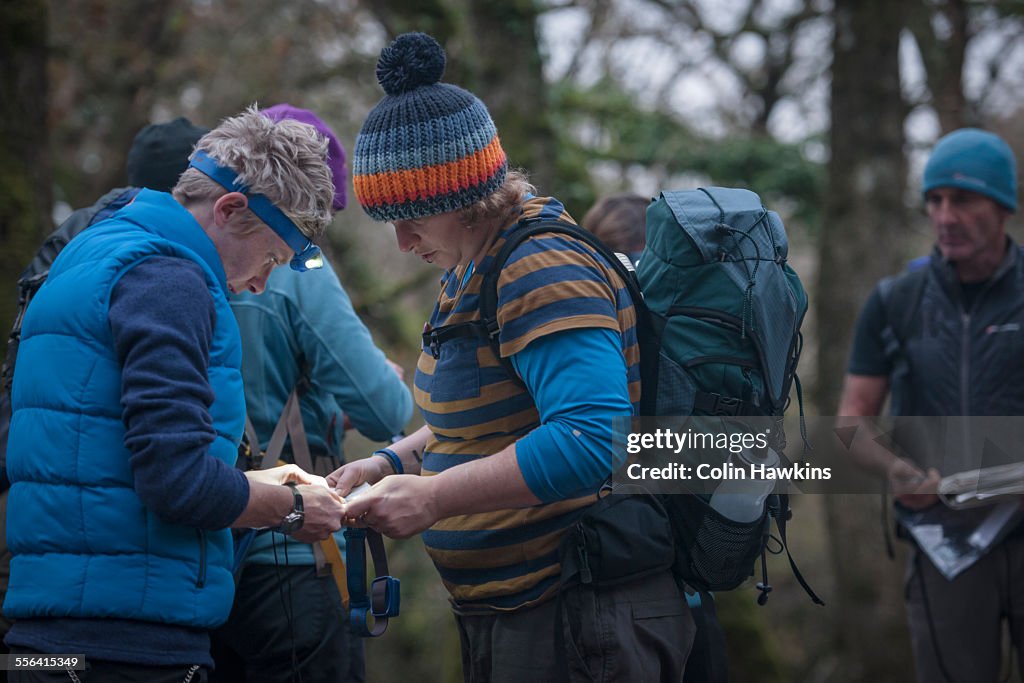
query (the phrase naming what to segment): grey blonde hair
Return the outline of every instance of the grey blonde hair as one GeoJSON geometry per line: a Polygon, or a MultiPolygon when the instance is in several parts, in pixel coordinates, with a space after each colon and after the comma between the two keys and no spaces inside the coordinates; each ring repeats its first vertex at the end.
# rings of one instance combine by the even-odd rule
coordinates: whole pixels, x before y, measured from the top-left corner
{"type": "MultiPolygon", "coordinates": [[[[330,170],[326,163],[328,141],[313,127],[291,119],[276,121],[262,115],[255,104],[240,114],[226,119],[197,142],[196,149],[205,151],[220,164],[231,168],[251,192],[264,195],[290,218],[307,238],[314,239],[321,236],[332,219],[332,204],[335,191],[330,170]]],[[[183,204],[216,199],[227,193],[225,189],[195,168],[187,168],[172,191],[175,198],[183,204]]],[[[252,214],[253,226],[259,220],[252,214]]]]}
{"type": "Polygon", "coordinates": [[[521,169],[509,169],[502,185],[493,193],[481,200],[461,210],[460,217],[465,225],[470,226],[496,219],[503,224],[516,217],[519,205],[523,203],[528,193],[536,193],[536,188],[531,184],[525,171],[521,169]]]}

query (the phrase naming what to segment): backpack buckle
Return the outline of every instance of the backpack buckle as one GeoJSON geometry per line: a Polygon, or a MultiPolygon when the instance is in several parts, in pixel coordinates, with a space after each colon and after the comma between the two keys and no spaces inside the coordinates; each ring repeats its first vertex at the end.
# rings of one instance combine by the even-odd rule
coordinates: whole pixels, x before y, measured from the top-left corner
{"type": "Polygon", "coordinates": [[[378,576],[371,582],[371,613],[375,619],[397,617],[400,612],[400,580],[391,576],[378,576]]]}
{"type": "Polygon", "coordinates": [[[496,318],[492,318],[487,320],[482,321],[484,325],[488,339],[493,341],[498,340],[500,333],[500,327],[496,318]]]}
{"type": "Polygon", "coordinates": [[[429,349],[431,356],[435,359],[440,359],[440,341],[438,338],[436,330],[433,330],[429,332],[424,332],[422,336],[425,349],[429,349]]]}
{"type": "Polygon", "coordinates": [[[742,400],[732,397],[728,397],[715,394],[715,401],[711,412],[715,415],[735,416],[738,415],[743,403],[742,400]]]}

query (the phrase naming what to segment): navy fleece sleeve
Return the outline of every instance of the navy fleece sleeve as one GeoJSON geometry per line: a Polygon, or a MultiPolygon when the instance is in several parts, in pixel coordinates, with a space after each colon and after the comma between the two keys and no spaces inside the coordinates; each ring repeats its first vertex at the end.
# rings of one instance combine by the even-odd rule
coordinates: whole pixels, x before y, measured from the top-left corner
{"type": "Polygon", "coordinates": [[[126,447],[130,451],[136,491],[143,503],[164,521],[207,529],[226,528],[243,511],[248,502],[249,486],[243,473],[206,453],[215,436],[209,409],[214,397],[206,375],[216,310],[198,265],[184,259],[154,256],[126,272],[113,289],[108,313],[116,352],[122,367],[122,400],[126,447]]]}
{"type": "Polygon", "coordinates": [[[595,491],[612,472],[612,418],[631,415],[632,409],[628,391],[626,367],[619,332],[601,328],[580,328],[558,332],[536,339],[511,358],[539,409],[541,425],[516,443],[517,461],[529,489],[544,502],[552,502],[595,491]]]}

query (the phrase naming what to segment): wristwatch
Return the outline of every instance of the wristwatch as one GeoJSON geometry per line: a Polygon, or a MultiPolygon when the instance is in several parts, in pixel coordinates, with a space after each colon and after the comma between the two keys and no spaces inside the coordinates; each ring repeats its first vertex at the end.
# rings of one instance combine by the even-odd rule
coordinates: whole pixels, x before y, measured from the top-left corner
{"type": "Polygon", "coordinates": [[[295,483],[291,482],[285,485],[291,488],[294,499],[293,508],[283,519],[277,531],[282,534],[289,535],[301,529],[304,523],[304,509],[302,496],[298,491],[295,483]]]}

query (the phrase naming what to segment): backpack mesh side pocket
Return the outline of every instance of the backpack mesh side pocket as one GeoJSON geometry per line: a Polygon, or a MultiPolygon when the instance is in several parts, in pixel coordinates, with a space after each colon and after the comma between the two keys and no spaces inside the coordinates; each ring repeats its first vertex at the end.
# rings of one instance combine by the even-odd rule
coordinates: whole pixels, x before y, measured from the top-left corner
{"type": "Polygon", "coordinates": [[[686,415],[692,413],[696,394],[696,386],[690,373],[663,351],[658,355],[658,370],[656,408],[656,415],[686,415]]]}
{"type": "Polygon", "coordinates": [[[754,563],[762,551],[768,535],[770,519],[767,508],[759,519],[748,523],[736,522],[721,515],[707,504],[701,496],[692,494],[663,495],[662,501],[669,513],[676,546],[676,562],[673,568],[675,575],[696,589],[718,591],[734,589],[752,575],[754,563]]]}

